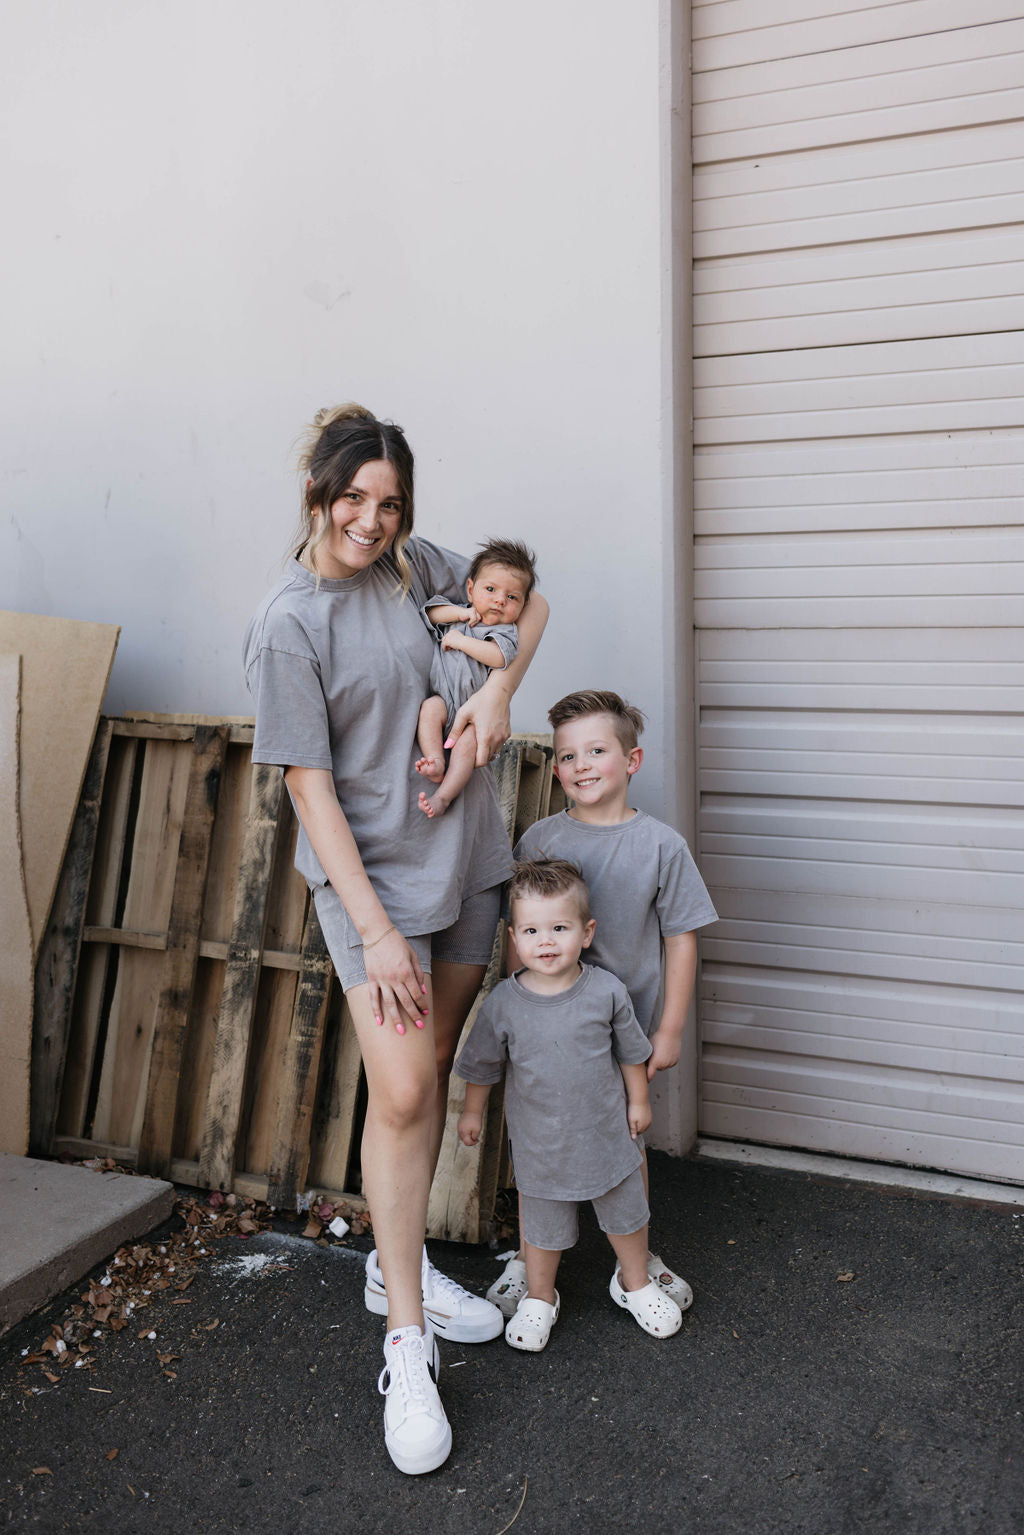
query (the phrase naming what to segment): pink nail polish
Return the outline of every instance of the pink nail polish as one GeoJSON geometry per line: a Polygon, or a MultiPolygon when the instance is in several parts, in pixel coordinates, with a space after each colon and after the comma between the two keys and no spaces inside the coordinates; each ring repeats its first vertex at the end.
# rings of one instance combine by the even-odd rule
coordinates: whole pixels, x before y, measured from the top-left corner
{"type": "Polygon", "coordinates": [[[450,749],[454,744],[454,739],[451,737],[444,742],[444,749],[450,749]]]}
{"type": "Polygon", "coordinates": [[[396,1032],[400,1035],[404,1035],[406,1031],[404,1023],[399,1022],[396,1026],[396,1032]]]}
{"type": "Polygon", "coordinates": [[[379,1015],[375,1015],[375,1021],[378,1026],[383,1026],[383,1018],[379,1015]]]}
{"type": "Polygon", "coordinates": [[[424,1022],[419,1019],[415,1020],[415,1025],[417,1028],[422,1030],[424,1027],[424,1022]]]}
{"type": "Polygon", "coordinates": [[[421,987],[421,993],[426,996],[427,993],[427,988],[424,983],[421,987]]]}

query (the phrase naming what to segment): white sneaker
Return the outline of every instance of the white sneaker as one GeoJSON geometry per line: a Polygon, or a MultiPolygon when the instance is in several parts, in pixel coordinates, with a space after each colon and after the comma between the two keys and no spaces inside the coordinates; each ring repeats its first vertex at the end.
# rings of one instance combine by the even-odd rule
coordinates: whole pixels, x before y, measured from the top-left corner
{"type": "MultiPolygon", "coordinates": [[[[428,1258],[424,1247],[422,1262],[422,1300],[425,1319],[434,1332],[450,1341],[467,1343],[484,1342],[497,1337],[504,1329],[504,1318],[499,1309],[488,1301],[468,1291],[436,1269],[428,1258]]],[[[367,1258],[364,1303],[369,1311],[386,1316],[388,1309],[387,1295],[375,1248],[367,1258]]]]}
{"type": "Polygon", "coordinates": [[[451,1451],[452,1433],[436,1388],[440,1362],[436,1342],[429,1326],[423,1334],[417,1326],[411,1325],[388,1333],[384,1345],[385,1365],[378,1379],[378,1389],[385,1398],[384,1420],[386,1448],[396,1467],[405,1474],[414,1475],[430,1472],[443,1464],[451,1451]]]}
{"type": "Polygon", "coordinates": [[[486,1293],[487,1300],[498,1307],[504,1316],[510,1319],[514,1316],[520,1301],[527,1295],[528,1287],[525,1262],[514,1255],[507,1263],[501,1274],[488,1289],[486,1293]]]}

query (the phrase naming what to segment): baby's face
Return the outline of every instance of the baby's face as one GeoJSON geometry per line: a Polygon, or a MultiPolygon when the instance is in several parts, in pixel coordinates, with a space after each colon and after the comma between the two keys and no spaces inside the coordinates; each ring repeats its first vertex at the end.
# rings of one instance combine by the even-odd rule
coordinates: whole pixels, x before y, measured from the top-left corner
{"type": "Polygon", "coordinates": [[[467,580],[467,595],[470,603],[480,615],[481,624],[490,626],[515,623],[526,602],[526,581],[521,573],[500,564],[487,564],[482,567],[475,580],[467,580]]]}
{"type": "Polygon", "coordinates": [[[590,945],[594,930],[594,920],[583,922],[574,894],[566,893],[558,896],[519,896],[514,903],[511,924],[518,954],[526,968],[538,975],[554,979],[575,970],[581,951],[590,945]]]}

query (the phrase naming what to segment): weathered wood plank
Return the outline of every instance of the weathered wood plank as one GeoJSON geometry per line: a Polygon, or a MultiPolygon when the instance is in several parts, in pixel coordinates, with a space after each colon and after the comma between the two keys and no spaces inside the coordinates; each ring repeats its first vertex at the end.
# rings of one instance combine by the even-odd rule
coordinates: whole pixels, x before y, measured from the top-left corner
{"type": "Polygon", "coordinates": [[[92,871],[111,736],[109,720],[100,719],[54,900],[43,936],[35,972],[30,1100],[30,1155],[50,1155],[62,1089],[87,898],[92,871]]]}
{"type": "Polygon", "coordinates": [[[324,1048],[325,1062],[325,1080],[316,1107],[308,1179],[315,1185],[322,1183],[336,1187],[345,1187],[355,1131],[355,1119],[362,1069],[361,1051],[349,1008],[340,992],[334,991],[329,1008],[324,1048]]]}
{"type": "Polygon", "coordinates": [[[233,921],[213,1052],[213,1064],[208,1090],[200,1161],[203,1186],[228,1189],[231,1184],[260,973],[271,875],[280,825],[284,787],[282,774],[274,767],[259,765],[253,769],[246,833],[240,860],[233,921]]]}
{"type": "Polygon", "coordinates": [[[85,938],[90,922],[112,923],[120,918],[125,896],[123,887],[126,849],[128,845],[139,752],[137,741],[110,741],[91,880],[84,912],[86,922],[73,1002],[69,1040],[57,1124],[58,1133],[84,1135],[96,1077],[101,1068],[113,987],[116,979],[117,955],[108,947],[87,945],[85,938]]]}
{"type": "Polygon", "coordinates": [[[303,961],[296,992],[291,1024],[281,1069],[273,1152],[268,1177],[269,1199],[274,1206],[293,1206],[296,1194],[304,1185],[309,1161],[313,1111],[332,968],[314,905],[310,899],[302,948],[303,961]]]}
{"type": "Polygon", "coordinates": [[[165,1176],[171,1163],[178,1080],[198,957],[199,931],[214,819],[228,740],[227,726],[196,726],[188,792],[183,820],[168,931],[168,947],[163,959],[161,991],[156,1013],[144,1116],[139,1148],[139,1168],[165,1176]]]}

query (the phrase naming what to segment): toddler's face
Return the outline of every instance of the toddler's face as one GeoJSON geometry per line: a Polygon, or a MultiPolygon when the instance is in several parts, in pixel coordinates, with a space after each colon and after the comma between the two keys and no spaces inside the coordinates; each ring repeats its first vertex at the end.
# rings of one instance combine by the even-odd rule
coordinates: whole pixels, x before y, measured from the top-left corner
{"type": "Polygon", "coordinates": [[[591,944],[595,926],[593,919],[583,922],[573,893],[556,896],[520,896],[514,903],[511,925],[519,958],[528,970],[551,979],[563,977],[575,970],[582,950],[591,944]]]}
{"type": "Polygon", "coordinates": [[[487,564],[482,567],[476,579],[467,581],[467,594],[469,601],[480,615],[482,625],[515,624],[526,602],[526,581],[520,573],[500,564],[487,564]]]}

